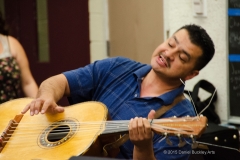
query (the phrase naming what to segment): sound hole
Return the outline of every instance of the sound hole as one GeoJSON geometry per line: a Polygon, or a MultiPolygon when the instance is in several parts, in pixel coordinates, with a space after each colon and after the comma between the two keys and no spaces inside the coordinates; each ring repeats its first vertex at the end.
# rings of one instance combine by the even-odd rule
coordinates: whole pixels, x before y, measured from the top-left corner
{"type": "Polygon", "coordinates": [[[47,137],[47,140],[51,142],[55,142],[60,140],[67,136],[70,131],[70,127],[67,125],[61,125],[57,127],[50,131],[47,137]]]}
{"type": "Polygon", "coordinates": [[[39,146],[45,148],[53,148],[58,146],[64,143],[72,138],[76,133],[78,129],[79,125],[79,124],[76,119],[71,118],[67,118],[69,119],[63,119],[55,122],[47,126],[39,136],[38,141],[39,146]]]}

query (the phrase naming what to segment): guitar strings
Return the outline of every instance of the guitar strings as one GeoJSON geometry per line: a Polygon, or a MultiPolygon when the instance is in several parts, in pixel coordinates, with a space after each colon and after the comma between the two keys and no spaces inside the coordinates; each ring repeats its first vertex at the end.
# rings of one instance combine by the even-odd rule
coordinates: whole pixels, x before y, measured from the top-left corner
{"type": "MultiPolygon", "coordinates": [[[[49,125],[53,128],[58,128],[54,130],[57,131],[63,131],[67,128],[70,128],[68,127],[64,127],[64,125],[68,126],[69,125],[80,125],[81,130],[88,130],[99,129],[99,125],[104,125],[105,127],[105,133],[109,133],[122,131],[128,129],[128,125],[129,121],[127,120],[123,120],[125,121],[108,121],[102,122],[104,121],[98,122],[82,122],[78,123],[74,122],[73,123],[65,122],[54,124],[49,125]]],[[[164,123],[169,122],[171,123],[167,125],[173,126],[172,122],[183,122],[190,121],[190,122],[194,121],[195,117],[191,118],[187,117],[186,118],[182,118],[178,119],[177,118],[169,119],[157,119],[154,121],[154,125],[156,123],[164,123]]],[[[24,123],[26,124],[21,123],[21,125],[19,125],[16,127],[11,127],[10,131],[9,129],[8,131],[11,133],[9,134],[10,136],[12,131],[13,133],[16,128],[19,130],[21,129],[21,131],[29,131],[32,127],[36,127],[36,124],[34,123],[24,123]]],[[[42,126],[46,127],[46,125],[42,124],[38,125],[37,126],[37,127],[42,126]]],[[[155,128],[159,127],[160,129],[161,125],[157,124],[155,128]]],[[[175,124],[174,123],[175,127],[178,125],[182,127],[184,125],[175,124]]],[[[43,128],[40,128],[40,130],[43,130],[43,128]]],[[[35,130],[34,128],[34,132],[36,132],[35,130]]],[[[19,132],[18,134],[20,134],[19,132]]]]}
{"type": "MultiPolygon", "coordinates": [[[[93,121],[77,122],[50,122],[52,123],[51,126],[59,126],[59,124],[92,124],[97,125],[102,124],[115,125],[124,124],[128,124],[130,120],[115,120],[113,121],[93,121]]],[[[181,118],[173,117],[168,118],[154,119],[155,124],[156,123],[160,123],[171,122],[185,122],[190,121],[192,122],[198,120],[198,118],[197,117],[193,117],[187,116],[185,117],[179,117],[181,118]]],[[[22,124],[27,125],[31,125],[46,126],[46,124],[40,123],[23,122],[19,123],[13,123],[16,125],[21,124],[21,127],[23,127],[22,124]]],[[[149,121],[151,121],[150,119],[149,121]]],[[[48,123],[47,125],[49,125],[48,123]]]]}
{"type": "MultiPolygon", "coordinates": [[[[198,115],[197,110],[194,102],[191,96],[189,90],[188,92],[189,96],[192,103],[193,104],[196,115],[199,117],[199,113],[198,115]]],[[[185,86],[186,86],[183,80],[180,78],[181,83],[185,86]]]]}
{"type": "MultiPolygon", "coordinates": [[[[106,121],[105,125],[102,121],[100,122],[83,122],[79,124],[82,124],[80,128],[79,129],[75,130],[71,130],[71,129],[67,127],[58,126],[59,129],[55,130],[56,132],[60,131],[62,133],[48,133],[51,134],[61,134],[66,131],[67,134],[70,131],[80,132],[84,135],[81,135],[81,138],[88,136],[83,134],[85,132],[89,134],[89,132],[93,132],[93,129],[96,129],[97,131],[101,129],[109,132],[103,132],[102,134],[118,132],[119,131],[126,131],[127,128],[128,130],[128,120],[126,120],[122,121],[106,121]],[[93,127],[85,126],[85,129],[83,124],[93,124],[93,127]],[[106,126],[105,127],[104,129],[102,125],[106,126]],[[126,123],[124,124],[123,122],[124,122],[126,123]],[[118,125],[121,124],[123,125],[118,125]]],[[[43,132],[43,128],[41,128],[37,127],[36,129],[34,128],[29,127],[29,124],[35,124],[33,123],[27,123],[28,125],[27,129],[25,125],[25,127],[23,127],[27,132],[28,134],[27,136],[25,132],[23,133],[19,133],[19,129],[21,131],[23,131],[18,128],[18,132],[13,135],[10,139],[13,137],[17,136],[19,138],[23,138],[27,137],[29,141],[29,138],[33,137],[35,138],[36,136],[31,134],[38,132],[36,133],[41,133],[42,130],[43,132]],[[20,135],[22,136],[18,136],[19,135],[20,135]]],[[[182,122],[184,120],[179,120],[175,118],[173,120],[169,120],[165,119],[161,120],[157,120],[153,123],[153,129],[155,128],[160,129],[160,128],[164,131],[173,131],[184,132],[184,130],[179,129],[175,129],[171,127],[168,127],[157,124],[156,123],[155,125],[156,121],[170,122],[175,121],[180,121],[182,122]]],[[[12,133],[8,134],[7,133],[4,135],[8,136],[6,137],[7,139],[9,135],[10,137],[12,133]]],[[[64,122],[65,123],[61,123],[61,125],[68,125],[68,123],[64,122]]],[[[10,130],[7,132],[11,132],[15,130],[10,130]]],[[[25,139],[21,139],[24,141],[25,141],[25,139]]],[[[35,127],[37,126],[35,125],[34,125],[35,127]]],[[[20,126],[18,127],[23,128],[21,127],[20,126]]],[[[189,130],[189,125],[188,128],[189,130]]]]}
{"type": "MultiPolygon", "coordinates": [[[[27,129],[33,125],[33,126],[42,127],[40,126],[46,127],[47,125],[51,125],[53,127],[63,125],[97,125],[97,126],[103,124],[107,125],[109,127],[116,127],[127,126],[129,124],[129,120],[117,120],[115,121],[101,121],[77,122],[60,122],[49,124],[45,125],[47,124],[28,123],[14,123],[14,125],[18,125],[18,126],[14,127],[15,126],[10,127],[13,129],[20,128],[27,128],[27,129]],[[17,124],[21,124],[19,125],[17,124]]],[[[158,119],[154,119],[154,123],[165,123],[170,122],[168,123],[186,122],[193,122],[197,120],[197,118],[195,117],[183,117],[181,118],[172,118],[158,119]]]]}

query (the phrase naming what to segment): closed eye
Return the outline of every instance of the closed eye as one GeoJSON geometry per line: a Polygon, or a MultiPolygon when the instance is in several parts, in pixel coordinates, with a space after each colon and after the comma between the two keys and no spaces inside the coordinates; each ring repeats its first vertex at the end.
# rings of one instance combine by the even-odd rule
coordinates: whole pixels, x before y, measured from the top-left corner
{"type": "Polygon", "coordinates": [[[169,47],[173,48],[171,47],[174,47],[169,43],[168,42],[169,47]]]}
{"type": "Polygon", "coordinates": [[[184,63],[189,61],[189,56],[182,52],[179,52],[179,56],[180,60],[184,62],[184,63]]]}

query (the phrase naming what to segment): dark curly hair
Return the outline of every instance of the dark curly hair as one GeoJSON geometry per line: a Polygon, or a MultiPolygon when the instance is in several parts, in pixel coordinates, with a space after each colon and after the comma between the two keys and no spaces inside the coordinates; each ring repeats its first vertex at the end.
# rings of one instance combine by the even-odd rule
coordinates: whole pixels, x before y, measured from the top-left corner
{"type": "Polygon", "coordinates": [[[0,34],[8,35],[9,33],[9,29],[8,31],[7,26],[4,19],[3,18],[1,11],[0,13],[0,34]]]}
{"type": "Polygon", "coordinates": [[[215,51],[214,44],[212,40],[206,31],[206,30],[199,26],[194,24],[189,24],[191,25],[186,25],[177,30],[185,29],[188,32],[190,41],[194,44],[200,47],[203,53],[201,57],[200,56],[196,64],[194,69],[199,70],[200,70],[206,66],[212,58],[214,55],[215,51]]]}

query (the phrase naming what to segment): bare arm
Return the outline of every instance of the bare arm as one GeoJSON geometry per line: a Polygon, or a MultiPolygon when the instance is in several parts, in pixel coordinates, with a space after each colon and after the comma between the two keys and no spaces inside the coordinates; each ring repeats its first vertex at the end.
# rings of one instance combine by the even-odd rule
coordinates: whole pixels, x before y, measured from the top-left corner
{"type": "Polygon", "coordinates": [[[18,64],[20,68],[21,76],[21,84],[23,91],[25,95],[25,96],[32,97],[36,97],[37,91],[38,91],[38,87],[32,75],[29,67],[29,63],[25,52],[22,46],[17,39],[13,38],[15,37],[8,36],[9,43],[10,47],[11,53],[12,54],[14,58],[15,57],[18,64]]]}
{"type": "Polygon", "coordinates": [[[30,111],[30,115],[37,115],[39,112],[43,114],[47,111],[54,113],[62,112],[64,111],[63,107],[61,107],[56,104],[64,95],[68,96],[70,93],[70,91],[66,77],[62,74],[60,74],[49,78],[42,82],[39,88],[36,99],[34,100],[23,109],[22,113],[26,113],[29,109],[30,111]]]}
{"type": "Polygon", "coordinates": [[[54,76],[47,79],[42,82],[39,88],[38,95],[37,93],[37,98],[42,98],[40,97],[47,98],[51,98],[56,102],[60,100],[64,95],[68,96],[70,93],[70,91],[66,77],[62,74],[61,74],[54,76]]]}

